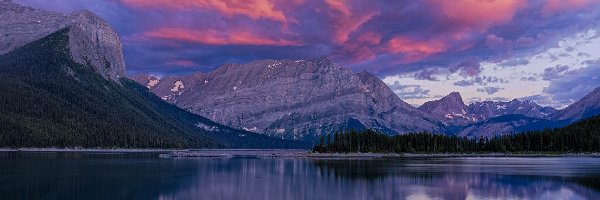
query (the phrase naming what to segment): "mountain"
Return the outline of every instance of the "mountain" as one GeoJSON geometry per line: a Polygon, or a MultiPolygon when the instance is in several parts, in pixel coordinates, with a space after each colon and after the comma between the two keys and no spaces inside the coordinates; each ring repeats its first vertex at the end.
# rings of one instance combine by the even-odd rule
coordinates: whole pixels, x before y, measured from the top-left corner
{"type": "Polygon", "coordinates": [[[558,111],[554,108],[550,107],[544,107],[539,105],[532,101],[526,100],[522,101],[515,99],[508,102],[497,102],[491,101],[475,102],[469,105],[467,111],[468,113],[472,114],[476,121],[481,121],[489,119],[495,117],[505,115],[513,115],[513,114],[536,118],[544,119],[548,119],[552,115],[558,111]]]}
{"type": "Polygon", "coordinates": [[[496,102],[492,101],[476,102],[469,105],[465,105],[459,92],[453,92],[448,95],[438,100],[430,101],[423,104],[419,109],[430,114],[439,120],[443,122],[448,126],[453,126],[457,127],[464,126],[487,120],[496,117],[507,115],[520,115],[527,117],[545,119],[549,118],[551,115],[557,112],[555,108],[541,106],[531,101],[525,101],[513,100],[509,102],[496,102]]]}
{"type": "Polygon", "coordinates": [[[432,116],[446,125],[448,134],[456,134],[460,136],[465,136],[474,137],[500,135],[514,132],[555,127],[560,124],[565,123],[551,123],[549,119],[557,110],[553,108],[541,106],[531,101],[525,101],[513,100],[509,102],[496,102],[492,101],[476,102],[469,105],[465,105],[459,92],[453,92],[448,95],[440,99],[424,103],[419,109],[432,115],[432,116]]]}
{"type": "Polygon", "coordinates": [[[157,79],[140,76],[136,78],[141,84],[149,87],[155,94],[180,107],[215,121],[232,127],[284,138],[314,140],[318,135],[336,130],[352,128],[358,129],[371,128],[390,134],[421,131],[442,132],[440,125],[434,118],[402,101],[378,78],[366,72],[354,73],[349,69],[341,67],[324,57],[305,60],[261,60],[241,65],[237,64],[226,64],[209,73],[197,73],[186,76],[173,76],[157,79]]]}
{"type": "Polygon", "coordinates": [[[497,117],[493,117],[487,120],[467,125],[458,132],[457,135],[463,137],[467,137],[471,138],[476,137],[486,137],[490,138],[496,136],[522,132],[526,131],[541,130],[549,128],[556,128],[561,127],[568,124],[562,123],[558,123],[550,120],[526,116],[518,114],[508,114],[506,115],[502,115],[497,117]]]}
{"type": "Polygon", "coordinates": [[[584,97],[578,101],[570,105],[564,109],[552,116],[553,120],[565,120],[570,122],[574,122],[583,119],[595,116],[600,114],[600,87],[597,88],[584,97]]]}
{"type": "MultiPolygon", "coordinates": [[[[0,88],[5,89],[0,95],[0,147],[50,147],[157,148],[309,148],[308,144],[296,141],[281,140],[250,132],[230,128],[191,113],[165,102],[142,86],[133,81],[117,75],[125,70],[124,65],[113,65],[108,63],[120,63],[110,59],[112,54],[120,53],[120,42],[118,52],[102,52],[104,39],[86,37],[86,35],[107,36],[117,36],[114,32],[98,32],[113,30],[100,25],[100,29],[88,27],[82,29],[80,24],[106,24],[99,17],[89,23],[73,19],[66,27],[25,45],[17,44],[9,51],[0,55],[0,88]],[[103,71],[93,64],[91,56],[108,59],[103,71]],[[85,56],[88,60],[82,63],[77,56],[85,56]],[[71,48],[77,48],[77,53],[71,48]]],[[[36,14],[51,18],[49,12],[24,7],[5,1],[0,1],[1,16],[9,16],[11,20],[15,20],[20,12],[26,18],[43,19],[36,14]]],[[[12,32],[5,27],[31,31],[40,31],[2,21],[2,32],[12,32]]],[[[82,10],[83,15],[90,15],[82,10]]],[[[59,22],[56,26],[63,27],[59,22]]],[[[48,24],[49,29],[55,30],[48,24]]]]}
{"type": "Polygon", "coordinates": [[[0,96],[0,146],[21,147],[111,147],[137,148],[304,148],[308,146],[299,142],[280,140],[253,133],[232,129],[196,115],[189,113],[162,100],[138,84],[127,79],[120,79],[118,83],[104,78],[91,67],[79,64],[72,59],[69,53],[69,29],[65,28],[47,37],[16,49],[0,56],[0,87],[5,90],[0,96]]]}
{"type": "Polygon", "coordinates": [[[122,51],[121,42],[118,35],[114,32],[109,24],[101,18],[94,14],[88,11],[77,11],[68,15],[64,15],[60,13],[27,7],[14,3],[10,0],[0,0],[0,34],[0,54],[4,54],[14,49],[44,37],[59,30],[69,27],[69,50],[72,57],[77,63],[91,66],[100,74],[104,77],[119,83],[119,77],[125,77],[125,66],[122,51]]]}
{"type": "Polygon", "coordinates": [[[418,109],[430,114],[435,118],[440,121],[449,126],[463,126],[477,120],[472,117],[470,113],[466,113],[468,108],[463,101],[459,92],[453,92],[448,95],[438,100],[430,101],[425,103],[421,106],[418,109]]]}
{"type": "Polygon", "coordinates": [[[475,107],[481,107],[479,110],[489,111],[487,113],[497,112],[501,116],[491,118],[481,122],[468,125],[458,133],[458,135],[472,137],[500,135],[529,131],[563,127],[578,121],[599,115],[600,113],[600,86],[583,98],[564,109],[560,110],[556,110],[545,107],[541,107],[531,102],[525,103],[532,106],[526,107],[513,101],[500,105],[501,110],[506,112],[499,112],[498,109],[490,109],[491,105],[485,105],[487,102],[471,104],[475,107]]]}

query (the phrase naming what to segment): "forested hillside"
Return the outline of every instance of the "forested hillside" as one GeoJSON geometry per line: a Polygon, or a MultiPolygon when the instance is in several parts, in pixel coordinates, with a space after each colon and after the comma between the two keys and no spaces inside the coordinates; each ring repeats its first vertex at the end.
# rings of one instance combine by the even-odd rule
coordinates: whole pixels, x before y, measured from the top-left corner
{"type": "Polygon", "coordinates": [[[321,138],[319,144],[314,147],[312,151],[319,152],[331,152],[352,153],[361,152],[384,153],[464,153],[487,152],[568,152],[572,153],[589,152],[600,152],[600,115],[592,118],[578,122],[563,128],[549,129],[542,131],[534,131],[517,134],[493,137],[491,138],[482,137],[474,139],[469,139],[465,137],[450,136],[437,134],[423,133],[417,133],[393,136],[389,136],[368,130],[359,132],[350,130],[325,136],[321,138]]]}
{"type": "MultiPolygon", "coordinates": [[[[94,71],[91,67],[79,64],[72,60],[67,45],[69,41],[68,29],[64,29],[42,39],[0,56],[0,87],[3,91],[0,95],[0,147],[99,147],[110,148],[114,147],[125,148],[211,148],[228,147],[267,148],[274,144],[298,147],[302,143],[293,143],[265,137],[252,137],[251,133],[242,132],[222,127],[218,132],[210,133],[193,125],[199,123],[203,118],[189,114],[182,110],[163,102],[151,101],[159,97],[145,95],[142,87],[123,77],[120,83],[106,80],[94,71]],[[249,138],[246,142],[235,140],[240,138],[249,138]],[[187,124],[191,120],[196,120],[193,124],[187,124]]],[[[207,120],[203,123],[213,123],[207,120]]]]}

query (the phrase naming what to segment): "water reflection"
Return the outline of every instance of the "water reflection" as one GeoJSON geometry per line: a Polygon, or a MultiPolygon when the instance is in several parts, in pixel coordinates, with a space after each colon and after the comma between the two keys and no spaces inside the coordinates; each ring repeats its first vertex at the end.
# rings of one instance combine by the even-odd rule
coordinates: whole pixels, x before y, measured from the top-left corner
{"type": "Polygon", "coordinates": [[[357,199],[512,199],[516,198],[535,199],[599,199],[598,181],[600,177],[600,158],[448,158],[389,160],[384,159],[366,160],[281,159],[259,159],[251,157],[224,159],[159,159],[155,154],[103,154],[57,153],[0,153],[0,199],[213,199],[342,199],[346,200],[357,199]]]}
{"type": "Polygon", "coordinates": [[[373,199],[429,199],[433,198],[450,199],[580,199],[598,199],[599,195],[597,188],[589,187],[590,184],[577,184],[586,181],[598,185],[598,161],[583,159],[546,159],[537,158],[527,160],[519,158],[448,158],[444,159],[379,160],[362,161],[358,160],[318,160],[314,161],[321,175],[342,182],[367,183],[355,189],[368,190],[376,195],[373,199]],[[571,161],[567,166],[561,164],[571,161]],[[574,176],[556,176],[567,174],[574,176]],[[547,165],[551,162],[556,165],[547,165]]]}

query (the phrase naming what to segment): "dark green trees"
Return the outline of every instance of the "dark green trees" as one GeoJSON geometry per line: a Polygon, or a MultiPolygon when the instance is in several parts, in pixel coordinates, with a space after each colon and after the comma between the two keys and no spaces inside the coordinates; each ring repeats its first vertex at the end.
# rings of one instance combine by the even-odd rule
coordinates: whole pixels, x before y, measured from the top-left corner
{"type": "MultiPolygon", "coordinates": [[[[368,130],[358,132],[353,130],[342,132],[337,132],[333,134],[333,140],[328,140],[314,147],[312,151],[319,152],[326,152],[349,153],[361,152],[384,153],[461,153],[484,152],[570,152],[574,153],[585,152],[600,152],[600,116],[595,117],[579,122],[563,128],[554,129],[501,136],[490,138],[468,138],[426,133],[416,133],[401,135],[389,136],[368,130]]],[[[330,134],[325,137],[329,138],[330,134]]]]}

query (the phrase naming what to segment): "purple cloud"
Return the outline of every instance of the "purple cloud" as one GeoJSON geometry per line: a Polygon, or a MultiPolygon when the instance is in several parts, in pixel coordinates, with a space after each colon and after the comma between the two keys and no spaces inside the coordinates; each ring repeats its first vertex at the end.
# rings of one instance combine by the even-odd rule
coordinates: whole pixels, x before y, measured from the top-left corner
{"type": "Polygon", "coordinates": [[[484,87],[482,88],[478,88],[477,90],[478,92],[487,93],[489,95],[491,95],[505,88],[495,87],[484,87]]]}
{"type": "Polygon", "coordinates": [[[231,1],[184,0],[180,1],[154,0],[114,0],[98,1],[70,0],[14,0],[20,3],[35,7],[65,12],[86,8],[108,20],[123,37],[126,61],[129,74],[144,72],[167,74],[178,74],[209,70],[226,63],[242,63],[257,59],[302,59],[326,55],[343,65],[357,71],[366,70],[381,77],[398,73],[419,72],[422,79],[433,79],[435,73],[459,72],[465,76],[477,76],[481,70],[479,63],[487,61],[494,62],[509,60],[502,65],[511,66],[526,64],[526,60],[510,60],[555,45],[558,40],[577,32],[600,26],[600,2],[575,0],[524,0],[480,1],[463,0],[451,1],[423,0],[392,1],[330,0],[309,1],[303,0],[278,1],[274,0],[257,0],[247,4],[231,1]],[[194,66],[173,65],[176,60],[194,62],[194,66]]]}
{"type": "Polygon", "coordinates": [[[561,79],[551,80],[550,85],[544,89],[544,93],[549,94],[553,101],[564,104],[568,104],[578,100],[592,91],[596,88],[600,86],[600,62],[597,61],[594,65],[587,67],[575,70],[569,71],[563,74],[561,79]]]}

